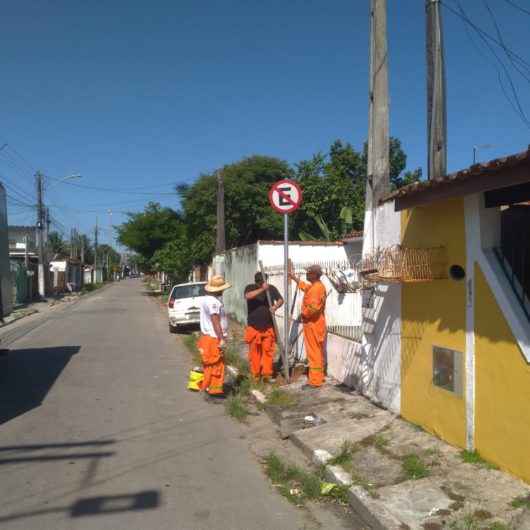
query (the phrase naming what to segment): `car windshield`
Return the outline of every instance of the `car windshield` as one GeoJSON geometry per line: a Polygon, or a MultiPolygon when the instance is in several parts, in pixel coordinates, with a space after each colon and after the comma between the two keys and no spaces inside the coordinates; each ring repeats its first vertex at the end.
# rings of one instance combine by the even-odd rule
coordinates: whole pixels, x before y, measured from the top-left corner
{"type": "Polygon", "coordinates": [[[174,300],[196,297],[205,295],[204,284],[194,284],[190,285],[177,286],[173,289],[171,297],[174,300]]]}

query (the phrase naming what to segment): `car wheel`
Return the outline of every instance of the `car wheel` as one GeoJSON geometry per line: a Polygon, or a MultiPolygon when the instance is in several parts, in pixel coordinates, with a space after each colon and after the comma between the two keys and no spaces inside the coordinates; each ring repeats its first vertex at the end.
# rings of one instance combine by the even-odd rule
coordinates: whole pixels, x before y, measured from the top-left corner
{"type": "Polygon", "coordinates": [[[177,326],[172,326],[170,323],[169,326],[169,331],[171,334],[175,334],[178,333],[179,329],[177,326]]]}

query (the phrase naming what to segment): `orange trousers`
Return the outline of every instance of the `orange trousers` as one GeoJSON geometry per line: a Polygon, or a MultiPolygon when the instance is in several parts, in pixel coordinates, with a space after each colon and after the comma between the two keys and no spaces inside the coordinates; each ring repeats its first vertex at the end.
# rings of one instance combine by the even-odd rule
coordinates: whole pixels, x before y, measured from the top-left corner
{"type": "Polygon", "coordinates": [[[251,375],[255,378],[264,377],[271,377],[273,374],[273,361],[275,349],[275,334],[272,327],[262,331],[247,325],[245,332],[244,339],[249,347],[248,355],[251,375]]]}
{"type": "Polygon", "coordinates": [[[201,355],[203,366],[204,378],[201,384],[201,390],[208,392],[210,394],[223,394],[224,376],[225,368],[223,354],[219,346],[219,340],[213,337],[202,335],[197,342],[197,347],[201,355]]]}
{"type": "Polygon", "coordinates": [[[325,329],[323,330],[320,322],[305,322],[303,327],[305,350],[308,361],[308,384],[316,387],[321,386],[324,382],[325,359],[324,352],[326,334],[325,329]]]}

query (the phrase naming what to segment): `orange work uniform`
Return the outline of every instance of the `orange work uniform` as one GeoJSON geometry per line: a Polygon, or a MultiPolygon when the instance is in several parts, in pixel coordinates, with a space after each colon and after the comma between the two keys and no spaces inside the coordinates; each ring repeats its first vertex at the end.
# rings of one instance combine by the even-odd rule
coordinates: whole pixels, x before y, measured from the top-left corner
{"type": "Polygon", "coordinates": [[[201,355],[203,364],[204,378],[201,384],[201,390],[206,391],[210,394],[223,394],[223,388],[225,367],[223,354],[219,346],[219,339],[206,335],[202,335],[197,342],[197,347],[201,355]]]}
{"type": "Polygon", "coordinates": [[[326,336],[326,322],[325,318],[326,290],[322,282],[319,280],[313,283],[299,282],[298,286],[304,293],[302,304],[301,312],[303,327],[305,350],[309,365],[308,380],[309,385],[317,387],[324,383],[324,351],[326,336]]]}
{"type": "Polygon", "coordinates": [[[251,375],[255,378],[264,377],[271,377],[273,374],[273,362],[275,350],[275,334],[272,327],[261,330],[255,328],[251,326],[247,326],[245,330],[244,340],[249,345],[249,362],[251,375]]]}

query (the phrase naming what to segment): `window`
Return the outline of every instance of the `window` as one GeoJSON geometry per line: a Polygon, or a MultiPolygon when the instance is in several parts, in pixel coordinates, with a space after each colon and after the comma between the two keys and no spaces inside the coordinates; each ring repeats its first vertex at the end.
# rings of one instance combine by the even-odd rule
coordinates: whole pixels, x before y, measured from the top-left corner
{"type": "Polygon", "coordinates": [[[192,284],[190,285],[176,286],[173,290],[171,296],[172,299],[175,300],[203,296],[206,294],[204,289],[205,285],[203,284],[192,284]]]}
{"type": "Polygon", "coordinates": [[[462,395],[462,360],[463,356],[461,352],[435,346],[433,348],[433,384],[436,386],[460,396],[462,395]]]}

